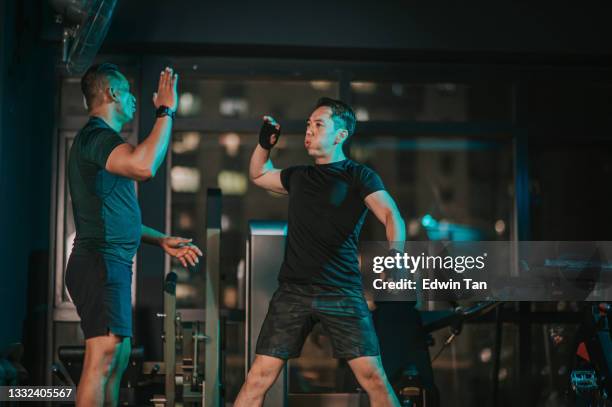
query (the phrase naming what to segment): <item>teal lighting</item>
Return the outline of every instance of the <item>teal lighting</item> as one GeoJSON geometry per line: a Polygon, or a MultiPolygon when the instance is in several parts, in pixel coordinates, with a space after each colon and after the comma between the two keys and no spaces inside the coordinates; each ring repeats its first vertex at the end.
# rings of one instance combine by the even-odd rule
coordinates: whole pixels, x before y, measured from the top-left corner
{"type": "Polygon", "coordinates": [[[422,223],[423,227],[427,228],[431,228],[436,227],[438,222],[429,214],[425,214],[422,218],[422,223]]]}

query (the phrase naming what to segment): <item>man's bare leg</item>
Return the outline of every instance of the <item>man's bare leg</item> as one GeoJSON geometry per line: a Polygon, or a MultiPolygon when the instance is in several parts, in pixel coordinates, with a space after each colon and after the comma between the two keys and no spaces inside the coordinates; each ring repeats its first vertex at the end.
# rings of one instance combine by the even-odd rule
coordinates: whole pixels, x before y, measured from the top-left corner
{"type": "Polygon", "coordinates": [[[361,386],[368,393],[371,407],[400,407],[399,402],[385,374],[380,357],[365,356],[349,360],[348,363],[361,386]]]}
{"type": "Polygon", "coordinates": [[[283,359],[265,355],[256,355],[254,362],[238,395],[235,402],[234,407],[261,407],[266,393],[276,380],[285,363],[283,359]]]}
{"type": "Polygon", "coordinates": [[[131,338],[127,337],[123,337],[118,350],[115,356],[108,381],[107,381],[105,393],[105,406],[118,406],[121,379],[124,372],[128,365],[131,351],[131,338]]]}
{"type": "Polygon", "coordinates": [[[105,388],[112,371],[114,359],[120,348],[121,338],[111,334],[90,338],[85,341],[85,352],[83,368],[76,395],[76,406],[80,407],[103,406],[105,394],[105,388]]]}

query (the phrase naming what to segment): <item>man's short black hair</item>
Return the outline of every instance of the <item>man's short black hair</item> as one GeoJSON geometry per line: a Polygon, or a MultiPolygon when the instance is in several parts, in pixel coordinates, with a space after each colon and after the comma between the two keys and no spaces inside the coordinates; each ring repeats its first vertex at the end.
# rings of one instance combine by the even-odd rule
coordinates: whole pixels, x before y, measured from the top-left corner
{"type": "Polygon", "coordinates": [[[114,79],[119,79],[121,78],[118,66],[110,63],[102,63],[90,67],[83,76],[81,80],[81,89],[85,99],[88,109],[90,109],[95,105],[95,101],[99,94],[108,86],[110,81],[114,79]]]}
{"type": "Polygon", "coordinates": [[[348,137],[352,136],[354,132],[356,124],[356,117],[351,107],[347,104],[341,101],[326,97],[322,97],[317,102],[315,109],[323,106],[328,107],[332,110],[332,118],[334,121],[335,125],[344,128],[348,131],[348,137]]]}

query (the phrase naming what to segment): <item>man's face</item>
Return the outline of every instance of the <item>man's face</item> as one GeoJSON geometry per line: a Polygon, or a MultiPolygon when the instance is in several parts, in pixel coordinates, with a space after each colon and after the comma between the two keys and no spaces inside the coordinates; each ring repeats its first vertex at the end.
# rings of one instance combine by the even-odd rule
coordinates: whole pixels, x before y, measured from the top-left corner
{"type": "Polygon", "coordinates": [[[332,118],[332,111],[330,107],[322,106],[313,111],[309,119],[307,120],[304,144],[307,151],[310,156],[315,157],[323,156],[331,153],[334,147],[337,143],[338,133],[341,129],[337,129],[332,118]]]}
{"type": "Polygon", "coordinates": [[[120,74],[120,79],[114,79],[111,83],[110,90],[114,96],[115,104],[115,108],[121,120],[125,123],[130,121],[133,119],[136,109],[136,98],[130,91],[130,85],[126,78],[120,74]]]}

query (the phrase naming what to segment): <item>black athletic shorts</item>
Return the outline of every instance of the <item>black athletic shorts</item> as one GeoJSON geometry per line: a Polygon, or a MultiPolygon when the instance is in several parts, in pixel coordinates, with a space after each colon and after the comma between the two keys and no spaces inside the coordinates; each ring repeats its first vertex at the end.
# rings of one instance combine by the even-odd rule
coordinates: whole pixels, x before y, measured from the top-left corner
{"type": "Polygon", "coordinates": [[[93,251],[79,249],[71,254],[68,262],[65,279],[66,285],[79,315],[83,332],[86,339],[111,333],[123,337],[132,337],[131,292],[132,268],[127,264],[107,258],[103,254],[93,251]]]}
{"type": "Polygon", "coordinates": [[[272,356],[286,360],[299,356],[304,343],[315,323],[320,322],[330,337],[335,358],[351,359],[363,356],[379,356],[379,346],[370,312],[362,294],[348,295],[337,290],[311,285],[304,285],[282,282],[270,301],[268,312],[261,329],[256,346],[256,354],[272,356]]]}

